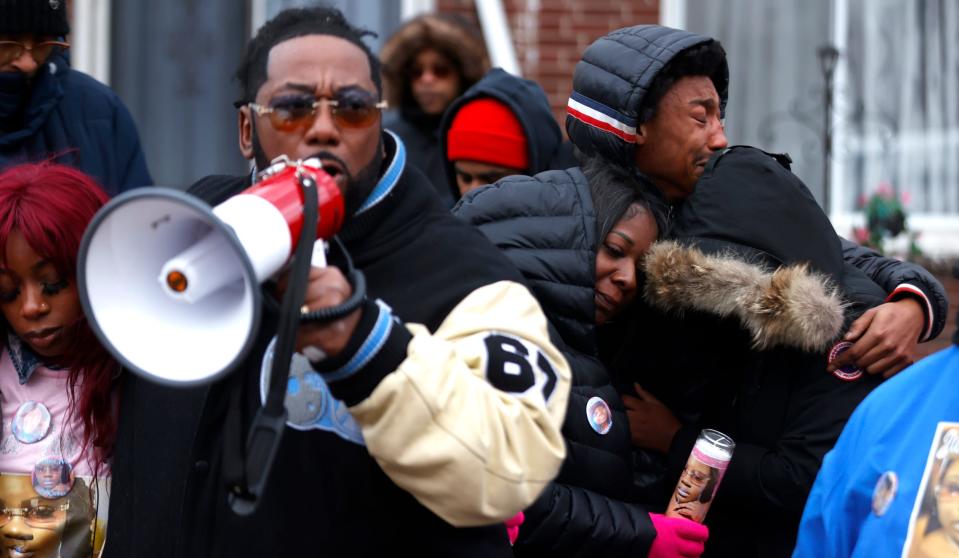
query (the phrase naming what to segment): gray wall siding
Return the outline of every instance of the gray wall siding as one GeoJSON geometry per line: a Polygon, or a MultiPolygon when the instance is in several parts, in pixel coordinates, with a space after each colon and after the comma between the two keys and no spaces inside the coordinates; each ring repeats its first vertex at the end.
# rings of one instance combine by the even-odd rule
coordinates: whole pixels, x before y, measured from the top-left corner
{"type": "Polygon", "coordinates": [[[238,86],[232,78],[247,38],[247,11],[245,2],[234,0],[121,0],[113,3],[112,24],[111,84],[130,109],[138,126],[152,175],[158,185],[183,188],[207,174],[236,174],[244,172],[248,167],[238,151],[236,117],[232,103],[238,96],[238,86]]]}

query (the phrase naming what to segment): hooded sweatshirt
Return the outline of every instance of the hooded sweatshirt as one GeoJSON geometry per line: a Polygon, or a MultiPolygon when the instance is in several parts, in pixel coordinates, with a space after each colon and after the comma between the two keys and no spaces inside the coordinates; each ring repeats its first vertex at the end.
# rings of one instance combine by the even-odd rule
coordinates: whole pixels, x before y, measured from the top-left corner
{"type": "Polygon", "coordinates": [[[501,68],[494,68],[459,98],[447,109],[440,127],[440,149],[444,157],[445,183],[452,201],[461,198],[456,184],[453,164],[446,157],[448,132],[457,113],[470,102],[482,98],[492,98],[506,105],[521,124],[527,141],[528,167],[523,174],[531,176],[547,170],[559,170],[578,165],[572,156],[570,144],[564,144],[560,130],[553,115],[544,90],[536,82],[511,75],[501,68]]]}

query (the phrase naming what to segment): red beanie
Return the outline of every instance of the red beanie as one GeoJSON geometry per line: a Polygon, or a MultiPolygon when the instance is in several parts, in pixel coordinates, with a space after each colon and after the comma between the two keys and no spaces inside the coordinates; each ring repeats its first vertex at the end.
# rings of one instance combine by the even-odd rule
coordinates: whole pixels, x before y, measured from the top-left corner
{"type": "Polygon", "coordinates": [[[484,98],[468,102],[456,113],[447,135],[447,158],[452,161],[459,160],[468,160],[525,171],[528,167],[527,141],[522,126],[517,118],[506,105],[492,98],[484,98]]]}

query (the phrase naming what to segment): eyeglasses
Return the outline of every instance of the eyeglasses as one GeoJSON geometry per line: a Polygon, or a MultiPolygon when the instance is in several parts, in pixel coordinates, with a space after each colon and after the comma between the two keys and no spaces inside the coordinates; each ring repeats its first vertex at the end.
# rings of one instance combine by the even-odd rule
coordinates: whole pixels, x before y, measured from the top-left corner
{"type": "Polygon", "coordinates": [[[429,72],[438,79],[446,79],[453,73],[453,69],[450,65],[444,64],[435,64],[433,65],[415,65],[411,67],[408,72],[410,79],[415,80],[421,79],[425,73],[429,72]]]}
{"type": "Polygon", "coordinates": [[[945,498],[953,500],[959,499],[959,482],[954,480],[950,481],[944,481],[935,488],[939,496],[945,498]]]}
{"type": "Polygon", "coordinates": [[[16,516],[22,517],[24,522],[29,526],[37,528],[48,528],[66,520],[66,513],[69,508],[69,501],[58,505],[51,505],[40,503],[39,499],[32,499],[28,507],[8,508],[4,508],[0,509],[0,526],[5,526],[16,516]]]}
{"type": "Polygon", "coordinates": [[[12,62],[20,58],[25,52],[29,52],[37,64],[41,64],[45,62],[55,48],[66,49],[70,47],[69,43],[58,41],[46,41],[37,43],[32,46],[16,41],[9,41],[5,40],[0,42],[0,65],[4,65],[12,62]]]}
{"type": "Polygon", "coordinates": [[[388,107],[386,100],[377,102],[373,96],[364,90],[351,89],[337,93],[334,99],[322,98],[318,99],[305,95],[280,97],[273,100],[266,106],[251,102],[246,105],[259,116],[268,115],[272,125],[276,130],[288,132],[307,127],[313,123],[319,107],[325,104],[330,107],[333,120],[338,127],[349,129],[359,129],[371,126],[379,116],[379,111],[388,107]]]}

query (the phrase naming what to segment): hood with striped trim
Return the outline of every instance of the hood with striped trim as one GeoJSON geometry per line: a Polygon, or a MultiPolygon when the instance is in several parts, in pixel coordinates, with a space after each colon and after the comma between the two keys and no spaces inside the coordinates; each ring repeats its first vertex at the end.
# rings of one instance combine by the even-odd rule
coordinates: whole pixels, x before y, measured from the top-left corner
{"type": "MultiPolygon", "coordinates": [[[[575,68],[572,91],[567,108],[566,129],[573,144],[587,155],[595,153],[608,160],[629,166],[633,165],[637,119],[643,98],[658,74],[669,61],[682,51],[701,44],[713,42],[714,39],[689,32],[656,25],[639,25],[614,31],[596,41],[588,47],[575,68]]],[[[719,82],[713,78],[724,111],[728,95],[728,67],[724,61],[723,66],[714,74],[720,76],[719,82]]]]}

